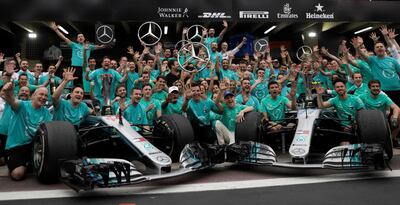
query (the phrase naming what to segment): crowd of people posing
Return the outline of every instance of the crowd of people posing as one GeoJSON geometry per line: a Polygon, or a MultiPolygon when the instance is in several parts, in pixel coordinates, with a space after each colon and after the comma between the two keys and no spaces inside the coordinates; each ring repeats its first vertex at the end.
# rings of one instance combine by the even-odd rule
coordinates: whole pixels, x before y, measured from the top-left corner
{"type": "MultiPolygon", "coordinates": [[[[209,55],[202,48],[198,56],[206,60],[195,60],[187,61],[187,53],[181,53],[171,48],[164,48],[160,42],[151,49],[145,45],[141,53],[128,46],[127,55],[117,60],[106,56],[102,57],[100,69],[95,59],[91,55],[91,51],[106,47],[87,43],[83,34],[78,34],[76,42],[71,41],[60,32],[53,21],[49,27],[72,48],[71,65],[61,70],[62,76],[55,75],[62,62],[62,56],[55,65],[50,65],[44,73],[42,63],[37,63],[29,70],[29,61],[16,54],[14,59],[5,59],[4,54],[0,54],[0,61],[4,62],[4,68],[1,73],[0,124],[0,143],[2,147],[1,154],[7,165],[12,179],[19,180],[24,178],[28,164],[31,159],[32,140],[39,125],[44,122],[54,120],[68,121],[77,127],[89,115],[100,115],[107,108],[110,114],[120,114],[131,123],[135,130],[142,129],[138,125],[144,125],[150,130],[155,120],[163,115],[176,114],[183,115],[189,118],[198,137],[196,140],[207,143],[226,144],[234,143],[236,123],[244,120],[245,113],[255,111],[263,113],[263,122],[272,130],[282,129],[286,110],[297,110],[297,99],[315,90],[319,108],[334,107],[339,118],[346,119],[351,115],[354,120],[359,109],[373,109],[380,110],[387,116],[392,128],[392,137],[394,146],[399,147],[397,139],[398,132],[400,93],[400,48],[395,39],[395,31],[385,26],[380,26],[380,32],[386,43],[379,41],[379,35],[371,33],[370,37],[374,42],[373,53],[367,50],[361,37],[352,38],[349,44],[343,40],[336,55],[317,45],[312,48],[313,52],[298,63],[293,62],[287,47],[281,45],[279,58],[271,56],[269,47],[262,51],[255,51],[253,56],[245,55],[242,59],[235,56],[242,46],[248,42],[246,38],[235,48],[229,50],[227,42],[221,42],[228,27],[227,21],[223,23],[224,28],[217,37],[213,28],[204,31],[201,41],[209,50],[209,55]],[[92,103],[97,102],[98,106],[88,106],[84,99],[90,99],[92,103]],[[328,101],[323,101],[323,94],[333,95],[328,101]]],[[[345,120],[341,122],[343,131],[350,131],[353,127],[353,121],[345,120]]],[[[183,38],[188,30],[183,29],[183,38]]]]}

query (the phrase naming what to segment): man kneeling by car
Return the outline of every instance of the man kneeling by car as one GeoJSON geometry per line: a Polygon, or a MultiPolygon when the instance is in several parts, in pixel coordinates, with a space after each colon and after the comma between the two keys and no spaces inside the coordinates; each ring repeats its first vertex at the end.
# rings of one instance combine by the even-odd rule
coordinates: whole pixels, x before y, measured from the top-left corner
{"type": "Polygon", "coordinates": [[[16,180],[22,180],[25,176],[28,162],[31,160],[32,148],[32,141],[40,124],[51,120],[51,115],[48,109],[44,107],[48,98],[48,91],[46,87],[38,87],[32,96],[30,101],[22,101],[16,100],[13,94],[13,82],[8,82],[3,88],[5,96],[5,100],[11,107],[14,112],[13,118],[9,125],[7,142],[6,140],[7,163],[11,179],[16,180]]]}

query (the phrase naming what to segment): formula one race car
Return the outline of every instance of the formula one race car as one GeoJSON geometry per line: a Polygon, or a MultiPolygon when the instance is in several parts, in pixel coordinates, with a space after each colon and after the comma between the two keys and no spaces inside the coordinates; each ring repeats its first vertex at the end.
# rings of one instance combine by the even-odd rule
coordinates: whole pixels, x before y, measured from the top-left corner
{"type": "Polygon", "coordinates": [[[186,146],[181,156],[182,165],[192,167],[209,167],[222,162],[232,162],[248,164],[295,168],[315,168],[361,170],[369,170],[384,169],[389,166],[387,162],[392,158],[393,152],[390,129],[386,119],[382,112],[377,110],[358,110],[356,122],[351,131],[341,131],[340,119],[337,119],[335,111],[331,109],[317,109],[315,96],[307,99],[303,98],[298,111],[291,111],[286,113],[287,117],[282,124],[283,128],[274,130],[262,121],[262,114],[257,112],[250,112],[245,115],[245,120],[237,124],[235,133],[236,143],[228,146],[216,146],[193,144],[186,146]],[[350,139],[351,144],[338,146],[342,139],[350,139]],[[292,142],[286,147],[287,141],[292,142]]]}
{"type": "MultiPolygon", "coordinates": [[[[244,121],[237,126],[236,131],[236,141],[254,141],[269,144],[270,160],[270,166],[306,168],[358,169],[383,168],[387,167],[387,162],[392,158],[393,152],[390,128],[384,115],[381,111],[375,110],[359,110],[352,129],[344,131],[340,125],[341,120],[336,117],[336,112],[332,109],[318,109],[315,95],[308,98],[303,97],[300,101],[298,111],[293,111],[287,112],[281,129],[274,130],[261,122],[262,114],[255,112],[249,113],[244,121]],[[351,144],[347,145],[338,146],[343,139],[349,139],[351,144]],[[272,147],[277,151],[281,153],[278,156],[272,147]]],[[[354,121],[349,115],[349,121],[354,121]]]]}
{"type": "MultiPolygon", "coordinates": [[[[147,133],[145,137],[142,132],[136,132],[122,116],[112,115],[89,117],[78,130],[70,123],[63,121],[53,121],[40,125],[34,140],[33,168],[38,180],[44,183],[52,183],[58,181],[61,177],[61,181],[77,191],[84,190],[91,190],[97,187],[104,188],[141,183],[147,181],[174,177],[214,166],[215,164],[227,161],[248,163],[254,153],[248,151],[253,143],[248,143],[225,146],[192,143],[194,134],[191,124],[186,117],[174,114],[163,116],[159,119],[152,133],[147,133]],[[181,166],[172,169],[172,159],[148,140],[163,138],[175,141],[168,145],[173,146],[173,150],[184,147],[180,155],[181,166]],[[225,158],[225,152],[229,152],[229,159],[225,158]]],[[[267,147],[258,142],[256,146],[267,147]]]]}
{"type": "MultiPolygon", "coordinates": [[[[146,173],[157,174],[153,177],[160,177],[162,173],[169,173],[170,176],[172,159],[176,159],[185,145],[193,141],[193,131],[189,122],[184,116],[174,114],[164,116],[158,119],[152,133],[143,131],[136,132],[123,117],[118,115],[96,116],[89,117],[77,130],[70,122],[58,121],[41,124],[34,140],[33,157],[33,165],[34,171],[40,181],[46,183],[58,181],[61,172],[62,181],[76,189],[91,189],[95,186],[105,187],[114,186],[121,183],[120,179],[122,175],[130,178],[126,183],[145,180],[141,173],[136,171],[131,161],[139,161],[146,165],[146,173]],[[108,176],[109,172],[113,171],[113,176],[108,176]]],[[[187,170],[181,170],[173,175],[178,175],[187,170]]]]}

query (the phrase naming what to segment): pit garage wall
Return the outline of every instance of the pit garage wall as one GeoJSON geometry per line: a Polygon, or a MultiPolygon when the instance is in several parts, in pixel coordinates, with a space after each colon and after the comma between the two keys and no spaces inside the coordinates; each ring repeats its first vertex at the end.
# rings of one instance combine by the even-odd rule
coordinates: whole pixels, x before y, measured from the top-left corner
{"type": "Polygon", "coordinates": [[[172,21],[176,20],[191,21],[219,21],[223,19],[230,21],[297,21],[301,22],[308,21],[317,21],[321,22],[330,21],[380,21],[389,22],[398,21],[398,12],[400,9],[400,3],[395,1],[344,0],[226,0],[127,0],[35,0],[31,1],[13,0],[2,0],[0,3],[0,18],[3,21],[13,21],[18,20],[22,21],[45,20],[95,21],[99,20],[116,21],[124,20],[145,21],[172,21]],[[286,18],[278,17],[279,12],[281,14],[296,14],[297,18],[286,18]],[[256,12],[252,17],[240,15],[242,11],[247,12],[256,12]]]}

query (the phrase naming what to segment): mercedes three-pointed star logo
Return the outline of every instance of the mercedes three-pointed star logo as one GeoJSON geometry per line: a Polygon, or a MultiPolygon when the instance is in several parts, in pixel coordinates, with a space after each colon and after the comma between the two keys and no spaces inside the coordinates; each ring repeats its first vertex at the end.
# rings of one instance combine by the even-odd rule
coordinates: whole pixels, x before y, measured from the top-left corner
{"type": "MultiPolygon", "coordinates": [[[[197,42],[189,42],[191,43],[184,44],[178,52],[178,62],[181,68],[182,69],[188,72],[192,72],[194,70],[190,70],[186,69],[186,67],[189,63],[194,62],[202,62],[205,66],[210,61],[210,54],[209,50],[204,44],[197,42]]],[[[196,70],[200,71],[206,67],[202,66],[201,68],[196,70]]]]}
{"type": "Polygon", "coordinates": [[[259,52],[263,52],[268,46],[268,41],[265,39],[260,39],[256,41],[254,45],[254,49],[259,52]]]}
{"type": "MultiPolygon", "coordinates": [[[[189,27],[187,31],[186,36],[188,40],[188,41],[195,42],[199,42],[201,39],[202,34],[203,30],[206,30],[206,28],[201,25],[197,25],[197,24],[189,27]]],[[[208,35],[204,37],[206,37],[209,35],[207,34],[208,35]]]]}
{"type": "Polygon", "coordinates": [[[101,25],[103,26],[99,26],[96,31],[96,36],[98,41],[103,44],[107,44],[111,42],[114,38],[114,32],[113,30],[110,26],[106,25],[101,25]]]}
{"type": "Polygon", "coordinates": [[[139,27],[137,35],[138,35],[138,39],[142,42],[147,46],[151,46],[157,44],[161,38],[162,36],[162,30],[160,26],[157,23],[150,21],[144,23],[139,27]],[[147,41],[148,39],[152,41],[148,42],[147,41]]]}
{"type": "Polygon", "coordinates": [[[298,49],[296,53],[296,57],[301,61],[304,61],[305,60],[312,55],[312,51],[311,47],[304,45],[302,46],[298,49]]]}
{"type": "Polygon", "coordinates": [[[158,156],[156,157],[157,161],[166,163],[171,161],[170,160],[167,156],[158,156]]]}

